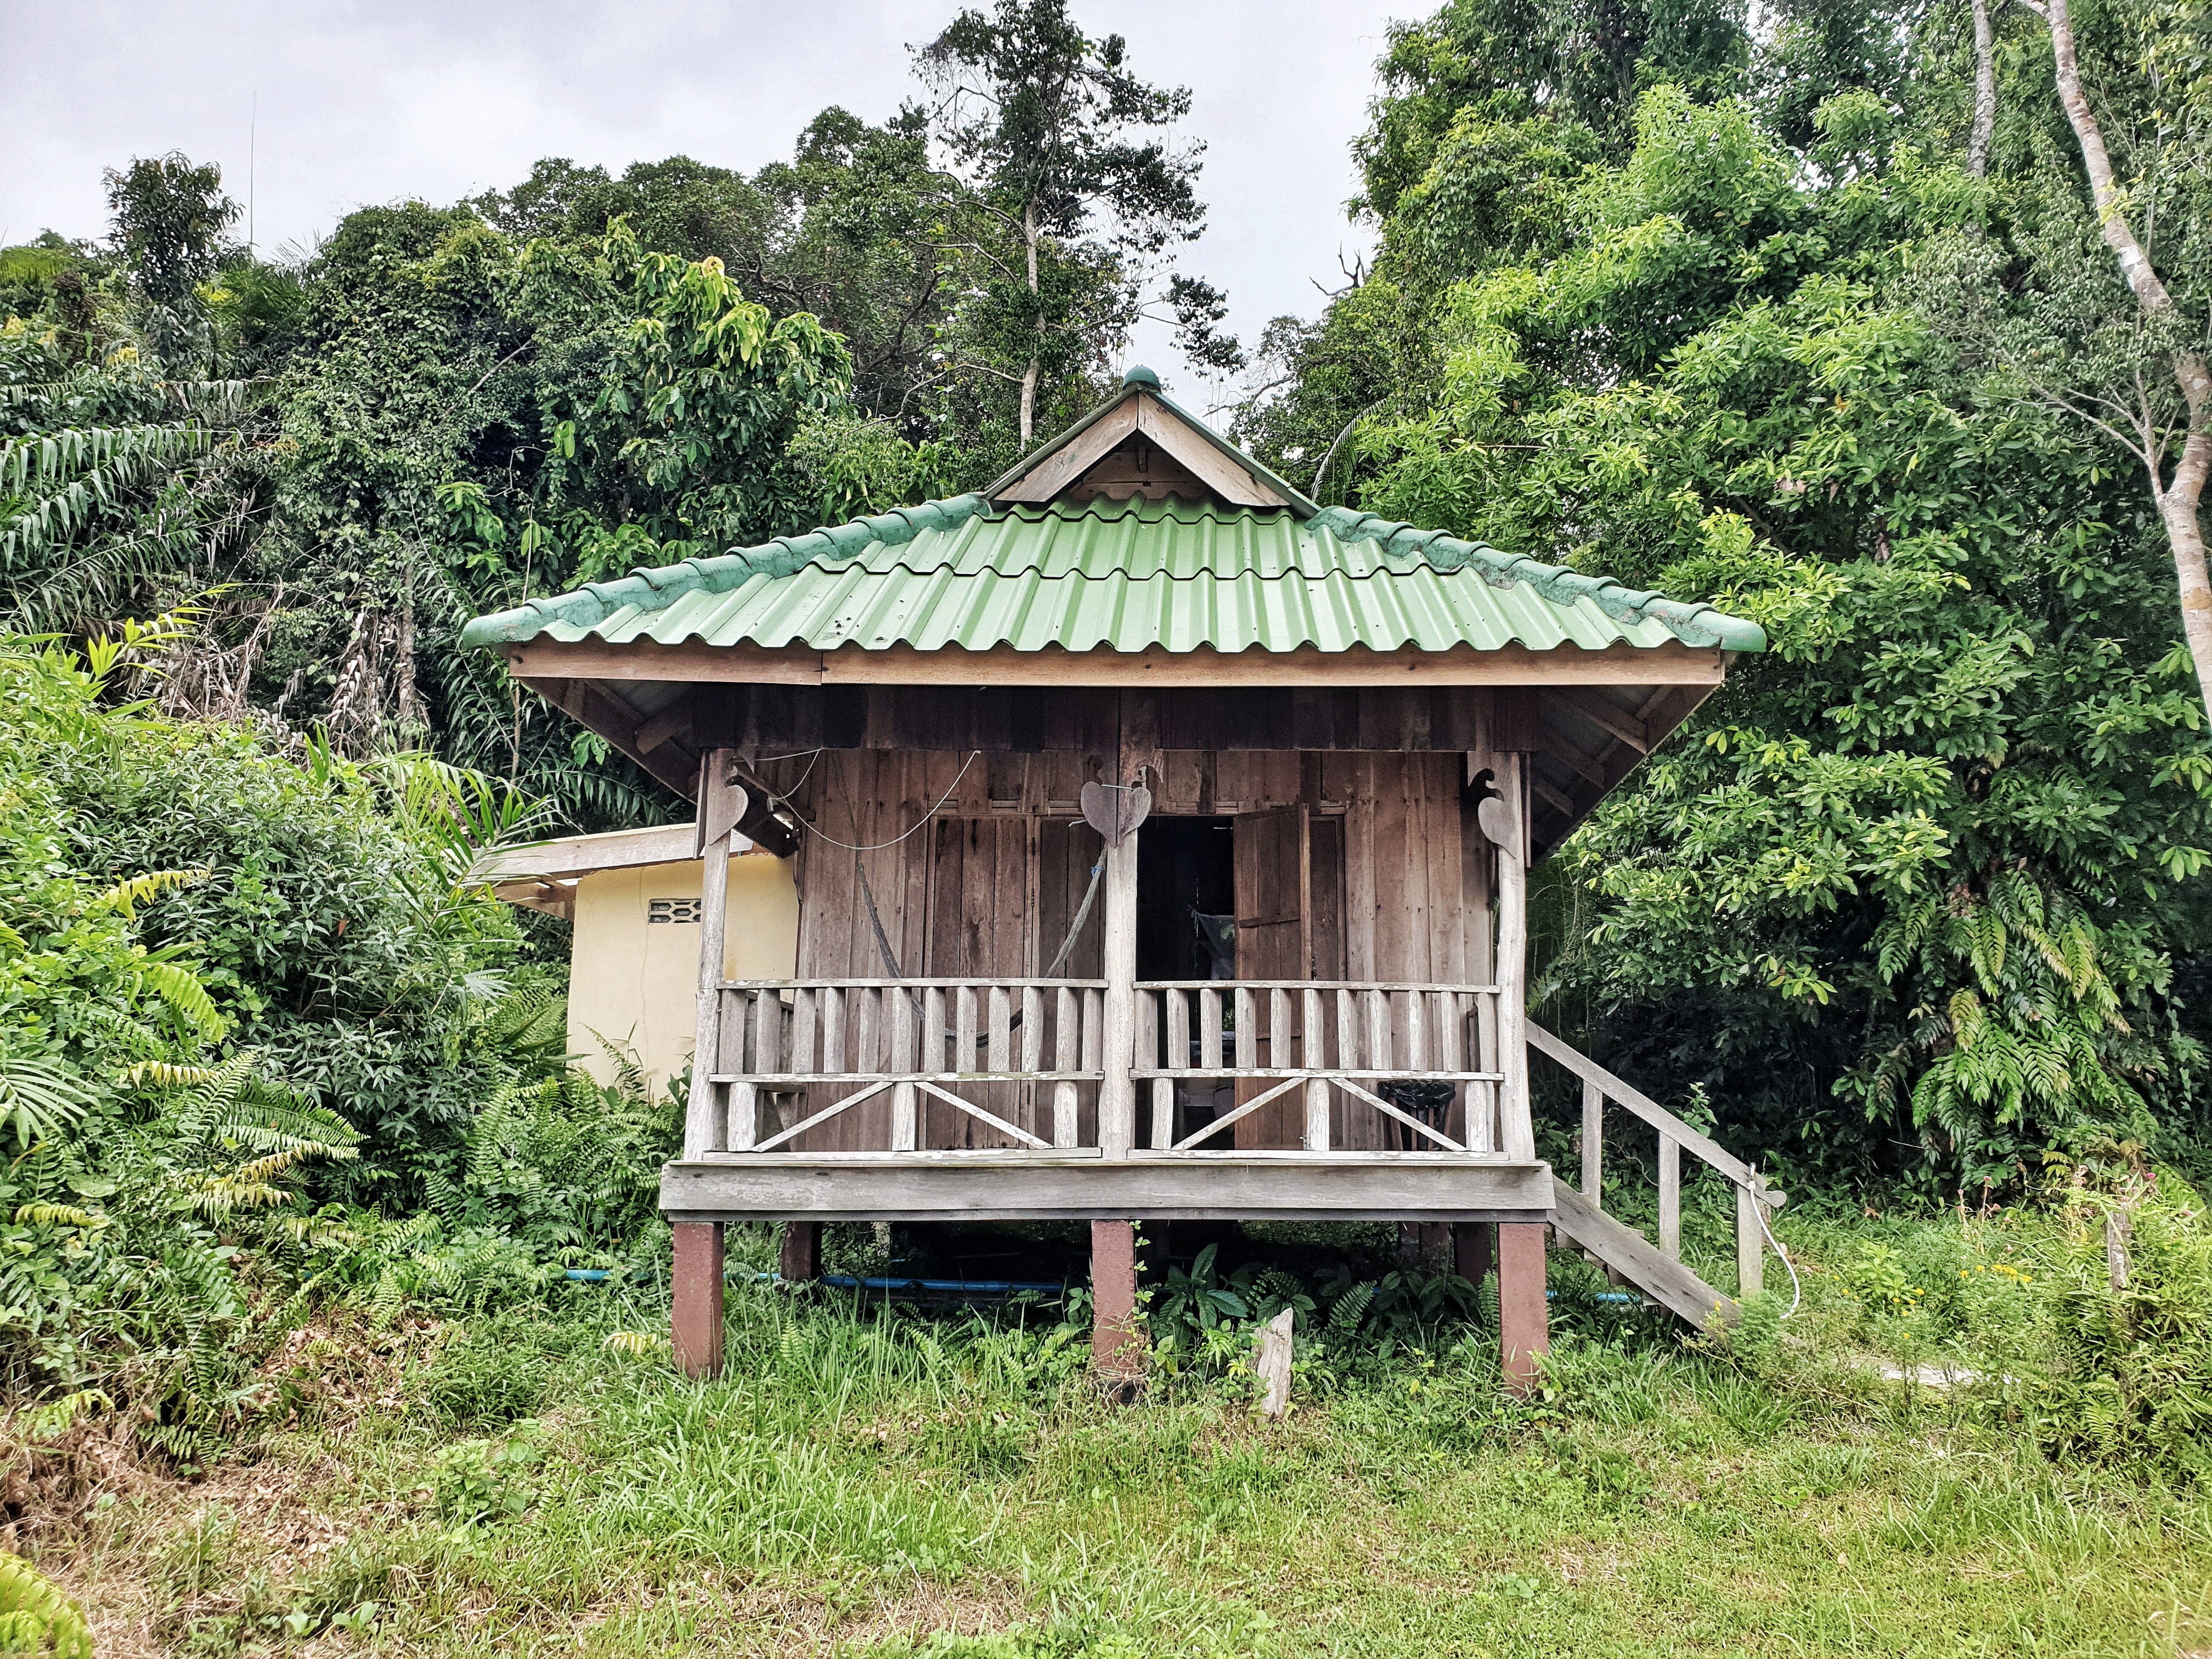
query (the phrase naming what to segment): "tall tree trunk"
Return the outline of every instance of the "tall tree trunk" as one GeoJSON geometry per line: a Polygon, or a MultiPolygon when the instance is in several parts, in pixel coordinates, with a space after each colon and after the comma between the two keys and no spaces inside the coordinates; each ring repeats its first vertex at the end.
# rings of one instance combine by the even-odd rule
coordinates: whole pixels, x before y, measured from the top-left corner
{"type": "MultiPolygon", "coordinates": [[[[2187,435],[2170,480],[2162,476],[2160,447],[2147,410],[2142,454],[2175,563],[2185,634],[2199,682],[2200,696],[2212,700],[2212,592],[2198,509],[2212,461],[2212,370],[2202,352],[2186,349],[2175,352],[2170,364],[2188,411],[2187,435]]],[[[2163,321],[2177,316],[2175,302],[2126,218],[2108,150],[2081,84],[2068,0],[2021,1],[2048,24],[2053,46],[2056,88],[2081,149],[2103,236],[2146,319],[2163,321]]]]}
{"type": "MultiPolygon", "coordinates": [[[[1024,228],[1027,266],[1027,279],[1035,332],[1042,336],[1043,321],[1038,278],[1038,237],[1034,199],[1024,204],[1024,228]]],[[[1025,452],[1031,444],[1036,391],[1041,374],[1041,350],[1034,350],[1023,376],[1019,414],[1019,442],[1025,452]]]]}
{"type": "Polygon", "coordinates": [[[1972,0],[1975,58],[1975,97],[1968,154],[1968,169],[1974,177],[1985,177],[1996,116],[1996,101],[1993,28],[1989,0],[1972,0]]]}

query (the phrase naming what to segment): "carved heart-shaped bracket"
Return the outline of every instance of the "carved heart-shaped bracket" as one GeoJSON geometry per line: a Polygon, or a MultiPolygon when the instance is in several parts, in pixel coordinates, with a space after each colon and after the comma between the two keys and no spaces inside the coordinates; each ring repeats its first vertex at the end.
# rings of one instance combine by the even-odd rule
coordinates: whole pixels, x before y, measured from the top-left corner
{"type": "Polygon", "coordinates": [[[1147,818],[1153,801],[1151,791],[1142,784],[1127,787],[1114,787],[1094,782],[1085,784],[1079,797],[1084,819],[1100,833],[1109,845],[1117,844],[1147,818]]]}

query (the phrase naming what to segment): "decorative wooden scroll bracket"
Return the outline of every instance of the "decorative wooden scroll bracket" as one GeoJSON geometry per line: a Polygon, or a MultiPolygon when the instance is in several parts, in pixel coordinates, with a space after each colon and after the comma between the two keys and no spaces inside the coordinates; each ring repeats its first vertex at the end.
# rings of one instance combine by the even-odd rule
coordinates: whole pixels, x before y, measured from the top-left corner
{"type": "Polygon", "coordinates": [[[726,841],[744,817],[750,802],[748,792],[732,777],[733,757],[726,750],[710,750],[700,772],[700,797],[696,821],[695,856],[703,857],[708,847],[726,841]]]}
{"type": "Polygon", "coordinates": [[[1510,803],[1501,796],[1492,795],[1481,799],[1477,809],[1478,823],[1486,839],[1525,863],[1515,814],[1510,803]]]}
{"type": "Polygon", "coordinates": [[[1115,787],[1092,782],[1084,785],[1079,798],[1084,819],[1100,833],[1109,845],[1117,845],[1147,818],[1152,804],[1152,792],[1143,784],[1115,787]]]}

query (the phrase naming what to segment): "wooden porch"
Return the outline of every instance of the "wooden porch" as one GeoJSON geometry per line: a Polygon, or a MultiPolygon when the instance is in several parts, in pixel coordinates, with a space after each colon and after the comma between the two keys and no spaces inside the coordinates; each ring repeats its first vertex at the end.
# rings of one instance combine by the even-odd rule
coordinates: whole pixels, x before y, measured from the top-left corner
{"type": "MultiPolygon", "coordinates": [[[[697,1096],[684,1157],[663,1174],[662,1208],[717,1219],[1152,1218],[1522,1219],[1551,1207],[1547,1169],[1535,1160],[1524,1094],[1514,1092],[1500,1053],[1497,987],[1272,981],[961,979],[725,981],[713,988],[716,1024],[701,1043],[715,1059],[697,1096]],[[809,1151],[830,1124],[879,1101],[866,1143],[809,1151]],[[1389,1094],[1407,1082],[1426,1085],[1429,1104],[1409,1111],[1389,1094]],[[962,1146],[973,1128],[1000,1145],[962,1146]]],[[[1119,925],[1110,908],[1105,922],[1110,956],[1119,925]]]]}

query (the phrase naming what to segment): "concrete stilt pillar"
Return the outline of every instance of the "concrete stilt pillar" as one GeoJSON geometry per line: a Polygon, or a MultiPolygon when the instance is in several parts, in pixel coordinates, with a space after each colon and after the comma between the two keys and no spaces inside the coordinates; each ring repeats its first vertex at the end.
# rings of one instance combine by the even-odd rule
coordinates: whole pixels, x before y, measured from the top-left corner
{"type": "Polygon", "coordinates": [[[820,1222],[793,1221],[784,1223],[778,1272],[787,1284],[807,1283],[820,1276],[820,1222]]]}
{"type": "Polygon", "coordinates": [[[724,1297],[724,1230],[721,1223],[680,1222],[673,1224],[672,1346],[678,1369],[689,1378],[712,1377],[720,1375],[723,1356],[724,1297]]]}
{"type": "Polygon", "coordinates": [[[1453,1270],[1458,1276],[1479,1285],[1490,1271],[1494,1255],[1494,1227],[1489,1223],[1457,1223],[1451,1225],[1453,1270]]]}
{"type": "Polygon", "coordinates": [[[1103,1378],[1117,1382],[1132,1382],[1144,1373],[1144,1346],[1136,1319],[1136,1266],[1133,1223],[1123,1221],[1094,1221],[1091,1224],[1091,1281],[1094,1315],[1093,1367],[1103,1378]]]}
{"type": "Polygon", "coordinates": [[[1548,1351],[1546,1270],[1546,1227],[1543,1224],[1502,1223],[1498,1225],[1498,1262],[1503,1366],[1506,1387],[1515,1393],[1527,1393],[1534,1389],[1538,1377],[1536,1357],[1548,1351]]]}

